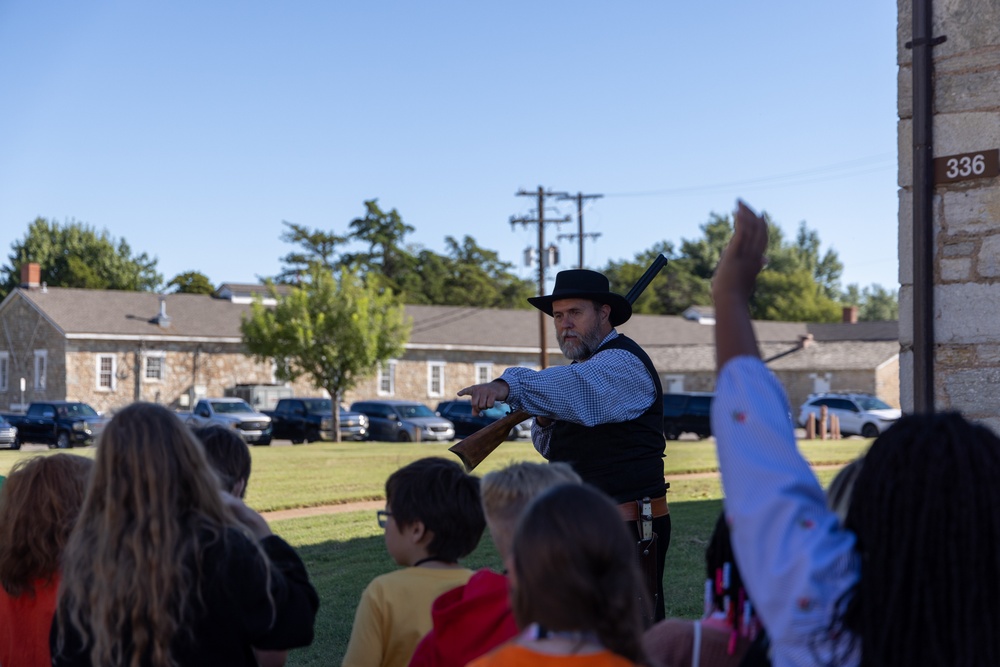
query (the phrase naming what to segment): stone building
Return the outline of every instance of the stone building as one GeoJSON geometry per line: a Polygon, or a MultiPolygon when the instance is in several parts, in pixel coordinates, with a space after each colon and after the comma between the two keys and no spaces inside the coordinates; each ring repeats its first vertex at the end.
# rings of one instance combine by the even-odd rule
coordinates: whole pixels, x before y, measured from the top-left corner
{"type": "MultiPolygon", "coordinates": [[[[220,396],[237,385],[274,383],[273,364],[257,362],[245,354],[239,328],[241,316],[250,310],[248,304],[200,295],[55,288],[47,288],[38,281],[37,264],[25,265],[20,288],[13,290],[0,305],[0,321],[5,343],[0,354],[0,406],[11,410],[34,400],[65,399],[86,401],[99,411],[111,411],[138,400],[155,402],[184,409],[200,396],[220,396]]],[[[313,392],[306,384],[299,391],[313,392]]]]}
{"type": "Polygon", "coordinates": [[[957,409],[1000,430],[1000,393],[988,388],[1000,381],[1000,180],[996,173],[997,150],[1000,146],[1000,4],[993,0],[933,1],[929,22],[920,11],[927,1],[898,0],[898,65],[899,214],[901,387],[903,409],[957,409]],[[933,180],[913,176],[925,173],[922,162],[931,156],[935,163],[933,180]],[[916,12],[918,26],[928,24],[928,35],[916,34],[913,20],[916,12]],[[929,48],[930,61],[922,59],[929,48]]]}
{"type": "MultiPolygon", "coordinates": [[[[249,312],[253,286],[226,285],[213,296],[44,287],[27,267],[23,286],[11,292],[0,305],[4,344],[0,356],[0,408],[14,409],[23,402],[18,380],[25,378],[24,404],[41,398],[85,400],[100,411],[112,411],[136,400],[152,401],[183,410],[201,396],[223,396],[239,385],[267,385],[275,382],[273,362],[258,362],[245,353],[240,332],[241,318],[249,312]]],[[[409,305],[405,310],[413,328],[403,356],[389,361],[344,397],[345,403],[382,396],[419,401],[434,409],[438,401],[453,398],[462,387],[493,379],[511,365],[539,368],[538,316],[535,310],[495,310],[465,307],[409,305]]],[[[763,353],[786,386],[795,407],[814,391],[849,389],[874,393],[898,406],[898,343],[895,323],[853,323],[825,325],[773,322],[755,323],[763,353]]],[[[667,391],[711,390],[714,386],[714,325],[679,317],[636,315],[618,329],[648,350],[667,391]]],[[[549,326],[547,348],[549,364],[566,363],[549,326]]],[[[296,396],[319,395],[320,391],[302,379],[290,388],[296,396]]]]}

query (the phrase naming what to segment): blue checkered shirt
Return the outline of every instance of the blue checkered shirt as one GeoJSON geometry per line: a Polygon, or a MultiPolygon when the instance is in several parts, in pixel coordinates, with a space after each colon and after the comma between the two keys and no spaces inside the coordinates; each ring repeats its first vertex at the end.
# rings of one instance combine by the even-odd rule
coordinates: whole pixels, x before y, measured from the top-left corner
{"type": "MultiPolygon", "coordinates": [[[[551,367],[538,371],[522,367],[508,368],[500,377],[510,387],[507,402],[512,408],[526,411],[533,415],[590,426],[609,423],[618,423],[636,419],[648,409],[655,399],[656,391],[653,381],[643,362],[633,354],[623,349],[605,349],[582,362],[551,367]]],[[[547,458],[553,426],[542,427],[535,423],[532,427],[532,437],[535,448],[547,458]]],[[[617,337],[618,333],[613,329],[600,345],[617,337]]]]}

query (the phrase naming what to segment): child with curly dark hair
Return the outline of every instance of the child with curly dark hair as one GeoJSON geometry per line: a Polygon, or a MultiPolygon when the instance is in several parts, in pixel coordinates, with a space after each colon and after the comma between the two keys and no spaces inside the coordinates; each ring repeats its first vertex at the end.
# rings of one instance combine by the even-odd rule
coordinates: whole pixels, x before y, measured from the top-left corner
{"type": "Polygon", "coordinates": [[[26,667],[50,667],[49,632],[56,603],[56,596],[60,580],[59,561],[83,501],[93,461],[81,456],[60,453],[50,456],[39,456],[22,460],[15,464],[0,492],[0,635],[0,665],[20,665],[26,667]]]}

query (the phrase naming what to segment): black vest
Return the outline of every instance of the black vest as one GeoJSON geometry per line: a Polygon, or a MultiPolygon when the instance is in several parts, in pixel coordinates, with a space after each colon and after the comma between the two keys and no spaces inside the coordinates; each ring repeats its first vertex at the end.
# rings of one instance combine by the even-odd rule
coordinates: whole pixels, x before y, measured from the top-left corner
{"type": "Polygon", "coordinates": [[[666,490],[663,461],[665,446],[663,426],[662,387],[657,373],[647,354],[633,341],[621,334],[600,347],[598,351],[609,349],[624,349],[640,359],[652,378],[656,392],[655,400],[642,415],[631,421],[603,424],[590,427],[564,421],[554,422],[550,443],[549,460],[566,462],[588,483],[602,490],[620,503],[648,496],[652,498],[663,496],[666,490]]]}

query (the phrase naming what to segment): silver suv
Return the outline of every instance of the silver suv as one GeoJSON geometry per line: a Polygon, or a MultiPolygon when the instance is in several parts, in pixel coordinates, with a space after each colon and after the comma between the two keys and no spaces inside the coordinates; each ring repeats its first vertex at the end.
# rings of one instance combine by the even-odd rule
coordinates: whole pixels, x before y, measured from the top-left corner
{"type": "Polygon", "coordinates": [[[846,393],[828,392],[826,393],[812,394],[800,409],[799,424],[804,427],[810,414],[814,414],[818,423],[822,407],[826,405],[829,416],[836,415],[839,420],[841,434],[847,435],[860,435],[867,438],[876,438],[902,416],[899,408],[893,408],[880,399],[870,394],[860,393],[846,393]]]}
{"type": "Polygon", "coordinates": [[[351,405],[351,411],[362,413],[369,418],[369,440],[402,442],[413,441],[449,441],[455,439],[455,428],[452,422],[437,415],[424,404],[413,401],[391,400],[357,401],[351,405]]]}

